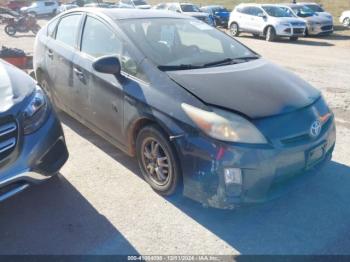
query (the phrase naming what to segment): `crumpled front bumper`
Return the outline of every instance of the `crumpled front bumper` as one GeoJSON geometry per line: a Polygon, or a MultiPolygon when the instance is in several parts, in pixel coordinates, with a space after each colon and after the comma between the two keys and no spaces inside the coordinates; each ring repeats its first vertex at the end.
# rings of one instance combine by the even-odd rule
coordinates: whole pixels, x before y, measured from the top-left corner
{"type": "Polygon", "coordinates": [[[315,173],[326,162],[331,158],[335,143],[336,135],[334,121],[324,134],[317,139],[309,143],[287,148],[279,148],[263,146],[253,146],[241,145],[219,142],[203,136],[187,136],[177,140],[176,145],[177,150],[181,152],[179,155],[183,173],[184,189],[184,195],[195,200],[200,202],[204,205],[218,208],[231,209],[245,204],[262,202],[279,196],[292,186],[294,181],[299,180],[308,175],[315,173]],[[240,188],[231,188],[231,185],[225,184],[224,171],[227,168],[238,168],[242,170],[242,183],[240,188]],[[323,157],[311,165],[307,165],[308,153],[322,145],[324,148],[324,153],[323,157]],[[284,184],[284,188],[281,192],[279,185],[284,184]],[[288,183],[281,183],[288,180],[288,183]]]}

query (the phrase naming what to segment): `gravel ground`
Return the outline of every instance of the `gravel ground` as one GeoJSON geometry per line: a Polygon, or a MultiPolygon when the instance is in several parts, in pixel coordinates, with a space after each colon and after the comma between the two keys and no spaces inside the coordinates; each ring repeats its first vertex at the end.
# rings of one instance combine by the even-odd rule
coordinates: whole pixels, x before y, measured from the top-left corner
{"type": "MultiPolygon", "coordinates": [[[[284,197],[265,204],[232,211],[208,209],[180,196],[166,199],[154,193],[142,179],[135,160],[128,157],[67,115],[61,114],[70,154],[70,159],[62,170],[60,175],[44,184],[34,187],[0,204],[0,254],[206,254],[350,254],[350,237],[348,233],[350,226],[350,139],[350,37],[340,32],[329,38],[306,38],[296,43],[285,41],[270,43],[247,36],[241,36],[239,40],[271,61],[286,67],[308,81],[321,90],[336,114],[338,138],[333,160],[318,173],[284,197]]],[[[23,48],[30,53],[34,39],[30,34],[13,38],[7,37],[0,26],[0,43],[7,46],[23,48]]]]}

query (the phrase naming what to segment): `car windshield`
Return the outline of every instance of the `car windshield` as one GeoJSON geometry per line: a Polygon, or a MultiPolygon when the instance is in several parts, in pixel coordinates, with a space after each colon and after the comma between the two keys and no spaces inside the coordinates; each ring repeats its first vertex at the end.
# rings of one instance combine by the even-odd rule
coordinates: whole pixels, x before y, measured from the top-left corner
{"type": "Polygon", "coordinates": [[[269,16],[276,17],[293,17],[293,16],[289,11],[288,13],[285,9],[275,6],[264,6],[262,7],[269,16]]]}
{"type": "Polygon", "coordinates": [[[298,15],[296,16],[303,17],[307,17],[314,16],[315,14],[315,12],[313,10],[306,6],[294,6],[296,7],[292,7],[293,11],[298,15]]]}
{"type": "Polygon", "coordinates": [[[133,1],[134,5],[138,6],[141,5],[148,5],[148,3],[146,1],[142,0],[135,0],[133,1]]]}
{"type": "Polygon", "coordinates": [[[306,6],[315,12],[324,12],[324,10],[321,6],[313,4],[309,4],[311,5],[304,5],[306,6]]]}
{"type": "Polygon", "coordinates": [[[245,62],[251,59],[256,59],[259,57],[255,53],[224,33],[200,21],[193,19],[158,18],[146,19],[126,19],[119,22],[124,32],[131,38],[134,43],[142,52],[147,57],[155,63],[160,68],[164,70],[191,69],[210,66],[218,66],[232,63],[245,62]]]}
{"type": "Polygon", "coordinates": [[[181,6],[181,10],[184,12],[200,12],[199,8],[196,6],[194,5],[184,4],[179,5],[181,6]]]}

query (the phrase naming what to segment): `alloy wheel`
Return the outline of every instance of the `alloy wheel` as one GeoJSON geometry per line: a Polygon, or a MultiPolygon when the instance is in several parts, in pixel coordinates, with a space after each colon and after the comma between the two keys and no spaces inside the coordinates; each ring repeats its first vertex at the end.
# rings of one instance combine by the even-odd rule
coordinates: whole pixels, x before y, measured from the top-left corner
{"type": "Polygon", "coordinates": [[[345,20],[344,18],[343,25],[346,27],[350,26],[350,18],[346,18],[345,20]]]}
{"type": "Polygon", "coordinates": [[[238,34],[238,29],[239,31],[238,26],[236,23],[232,23],[234,24],[231,24],[230,29],[230,31],[233,36],[237,36],[238,34]]]}
{"type": "Polygon", "coordinates": [[[154,138],[149,137],[143,141],[142,148],[142,163],[147,174],[152,181],[158,185],[162,186],[166,185],[169,181],[172,175],[172,164],[170,159],[169,154],[163,146],[154,138]]]}

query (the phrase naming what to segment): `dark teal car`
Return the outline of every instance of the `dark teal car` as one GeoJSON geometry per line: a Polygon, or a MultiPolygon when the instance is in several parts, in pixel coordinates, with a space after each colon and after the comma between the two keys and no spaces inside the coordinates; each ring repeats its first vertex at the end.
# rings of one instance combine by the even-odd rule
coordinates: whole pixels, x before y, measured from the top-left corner
{"type": "Polygon", "coordinates": [[[204,6],[199,9],[203,12],[209,13],[208,14],[214,19],[215,23],[215,26],[220,26],[226,28],[227,28],[230,15],[230,11],[225,8],[226,7],[215,5],[211,5],[209,6],[204,6]]]}

